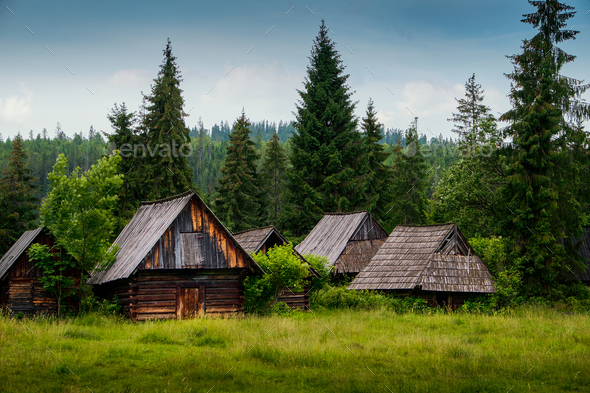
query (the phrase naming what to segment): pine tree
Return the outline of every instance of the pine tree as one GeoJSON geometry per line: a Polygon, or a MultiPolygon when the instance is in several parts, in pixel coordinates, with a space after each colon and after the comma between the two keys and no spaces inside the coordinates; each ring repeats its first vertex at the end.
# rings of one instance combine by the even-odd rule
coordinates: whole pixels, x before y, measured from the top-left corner
{"type": "Polygon", "coordinates": [[[510,96],[513,108],[503,115],[502,119],[510,122],[509,134],[512,138],[516,149],[516,156],[509,170],[508,184],[503,191],[508,211],[504,226],[505,232],[513,242],[511,257],[512,263],[523,275],[524,293],[529,296],[540,296],[562,297],[565,287],[559,284],[572,277],[570,271],[580,270],[582,266],[571,240],[580,234],[580,222],[579,204],[569,192],[565,175],[559,165],[563,157],[571,154],[566,146],[570,127],[563,115],[587,119],[590,112],[588,104],[583,102],[581,95],[588,87],[579,81],[559,75],[563,66],[575,59],[555,45],[575,37],[579,31],[566,30],[566,21],[574,16],[573,8],[554,0],[541,1],[528,1],[538,10],[534,13],[524,15],[523,21],[540,30],[532,39],[523,41],[522,53],[510,56],[515,68],[507,77],[513,81],[510,96]],[[565,247],[560,244],[559,238],[563,238],[565,247]],[[565,218],[559,211],[567,212],[565,218]]]}
{"type": "Polygon", "coordinates": [[[386,213],[388,206],[391,202],[389,191],[389,184],[392,174],[391,168],[383,163],[391,156],[391,152],[385,151],[385,144],[378,143],[384,138],[383,131],[383,125],[378,122],[377,116],[372,99],[370,99],[367,106],[366,117],[362,119],[361,127],[364,134],[362,140],[364,153],[360,158],[365,173],[362,179],[365,188],[363,199],[365,204],[364,208],[373,214],[376,219],[380,221],[386,219],[386,213]]]}
{"type": "Polygon", "coordinates": [[[261,171],[261,183],[263,186],[263,196],[262,201],[264,222],[276,227],[280,226],[280,217],[282,212],[285,181],[285,176],[287,168],[287,158],[284,150],[280,144],[278,136],[276,132],[266,146],[266,152],[261,171]]]}
{"type": "Polygon", "coordinates": [[[32,176],[33,171],[29,167],[27,163],[27,155],[23,148],[23,140],[19,133],[12,142],[12,149],[8,157],[8,165],[5,169],[2,178],[0,178],[0,255],[3,255],[21,235],[25,231],[33,229],[36,225],[39,207],[39,200],[36,194],[37,190],[36,182],[38,179],[32,176]]]}
{"type": "Polygon", "coordinates": [[[328,29],[322,19],[319,34],[315,37],[303,90],[298,91],[301,98],[297,105],[295,128],[298,132],[293,135],[291,142],[290,160],[293,167],[289,172],[286,197],[288,204],[285,209],[285,226],[295,235],[301,235],[313,227],[326,211],[335,211],[346,212],[359,207],[362,202],[358,183],[359,177],[358,168],[352,168],[360,152],[360,146],[357,142],[361,136],[356,130],[357,121],[353,112],[356,104],[351,101],[352,92],[346,82],[350,75],[344,74],[344,67],[334,43],[328,35],[328,29]]]}
{"type": "Polygon", "coordinates": [[[243,110],[241,117],[236,120],[229,138],[224,166],[221,170],[223,177],[220,181],[217,190],[217,195],[214,201],[215,209],[218,216],[229,229],[235,232],[255,228],[260,224],[259,213],[260,208],[259,201],[260,193],[258,185],[258,178],[256,167],[258,157],[255,151],[255,143],[250,139],[250,124],[243,110]]]}
{"type": "Polygon", "coordinates": [[[189,115],[183,111],[184,100],[181,94],[180,84],[182,80],[176,62],[176,58],[172,53],[171,41],[168,39],[159,73],[151,88],[151,94],[146,97],[146,113],[142,123],[143,131],[142,139],[146,149],[141,170],[144,180],[142,189],[147,199],[159,199],[184,192],[191,187],[192,173],[188,166],[187,157],[191,152],[189,151],[190,131],[185,125],[184,118],[189,115]]]}
{"type": "Polygon", "coordinates": [[[425,223],[426,198],[425,199],[426,181],[426,166],[424,158],[421,153],[421,148],[417,131],[414,124],[405,133],[407,146],[403,150],[399,144],[394,151],[395,156],[392,171],[393,172],[389,190],[392,200],[385,217],[386,230],[391,231],[397,224],[419,225],[425,223]]]}
{"type": "Polygon", "coordinates": [[[456,99],[458,106],[458,113],[453,113],[453,118],[447,120],[454,122],[454,127],[453,131],[457,133],[461,142],[465,142],[471,145],[476,142],[480,131],[480,122],[490,116],[490,108],[482,103],[484,99],[484,90],[480,84],[475,83],[475,74],[474,72],[465,84],[465,98],[460,99],[456,99]]]}

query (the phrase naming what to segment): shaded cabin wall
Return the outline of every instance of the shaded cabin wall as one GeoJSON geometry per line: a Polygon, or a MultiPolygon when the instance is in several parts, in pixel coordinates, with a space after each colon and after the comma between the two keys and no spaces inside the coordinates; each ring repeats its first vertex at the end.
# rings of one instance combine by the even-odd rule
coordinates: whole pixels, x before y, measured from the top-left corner
{"type": "Polygon", "coordinates": [[[375,220],[371,216],[371,219],[365,219],[357,229],[348,242],[345,249],[336,261],[334,265],[334,274],[357,274],[368,264],[388,237],[388,235],[375,220]]]}
{"type": "Polygon", "coordinates": [[[369,264],[373,257],[384,243],[386,239],[382,239],[351,241],[348,242],[345,249],[335,263],[335,274],[354,274],[358,273],[369,264]]]}
{"type": "MultiPolygon", "coordinates": [[[[21,255],[14,263],[8,272],[3,290],[4,293],[3,302],[15,313],[21,312],[28,315],[37,314],[53,314],[57,312],[57,301],[54,295],[44,289],[42,284],[39,280],[43,273],[43,270],[35,266],[28,256],[28,252],[24,251],[21,255]]],[[[54,246],[54,241],[52,237],[42,233],[35,238],[31,244],[43,244],[49,246],[50,248],[54,246]]],[[[79,306],[78,299],[72,296],[65,299],[66,310],[77,312],[79,306]]],[[[64,275],[73,277],[76,284],[79,283],[80,271],[76,269],[69,269],[64,272],[64,275]]]]}
{"type": "Polygon", "coordinates": [[[357,229],[350,239],[352,241],[361,241],[368,240],[381,239],[385,240],[388,236],[388,235],[375,220],[371,216],[371,219],[365,219],[361,225],[357,229]]]}

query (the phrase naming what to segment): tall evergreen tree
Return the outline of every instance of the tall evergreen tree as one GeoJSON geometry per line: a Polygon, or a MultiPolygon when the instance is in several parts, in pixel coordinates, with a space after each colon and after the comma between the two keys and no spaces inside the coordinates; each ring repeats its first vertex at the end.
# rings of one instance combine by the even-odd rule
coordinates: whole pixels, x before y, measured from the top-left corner
{"type": "Polygon", "coordinates": [[[39,200],[36,194],[37,190],[36,182],[38,179],[32,176],[33,171],[28,167],[27,160],[27,155],[23,148],[23,140],[19,133],[12,142],[12,149],[8,158],[8,165],[5,169],[2,178],[0,178],[0,255],[4,254],[20,236],[24,231],[32,229],[36,226],[38,216],[39,204],[39,200]]]}
{"type": "Polygon", "coordinates": [[[393,174],[389,192],[393,200],[385,214],[386,231],[390,231],[398,224],[420,225],[425,223],[426,197],[425,199],[426,181],[426,167],[425,160],[421,153],[421,148],[417,131],[415,125],[412,125],[406,132],[405,136],[407,145],[403,150],[400,145],[394,150],[395,156],[392,170],[393,174]]]}
{"type": "Polygon", "coordinates": [[[301,98],[297,105],[295,128],[297,132],[292,138],[290,157],[292,168],[288,175],[287,196],[288,203],[285,213],[285,226],[295,235],[300,235],[312,228],[326,211],[351,211],[362,204],[358,181],[358,169],[353,167],[360,152],[360,146],[357,142],[361,136],[356,130],[357,121],[353,112],[356,104],[351,101],[352,92],[346,82],[350,75],[344,74],[344,67],[334,43],[328,35],[328,29],[322,19],[319,33],[313,42],[304,90],[297,90],[301,98]]]}
{"type": "Polygon", "coordinates": [[[190,141],[190,130],[185,126],[184,118],[189,115],[183,111],[184,100],[181,94],[180,84],[182,80],[176,62],[176,58],[172,53],[171,41],[168,39],[159,73],[151,88],[151,94],[146,97],[146,113],[143,119],[143,131],[142,140],[146,146],[145,157],[141,170],[144,177],[143,188],[147,199],[159,199],[183,192],[191,187],[192,173],[188,166],[187,157],[190,153],[187,147],[190,141]]]}
{"type": "Polygon", "coordinates": [[[582,266],[572,241],[580,232],[581,216],[579,212],[579,203],[569,191],[565,175],[559,165],[564,157],[569,155],[567,144],[570,126],[563,115],[587,119],[590,112],[588,105],[581,98],[581,94],[589,87],[576,80],[559,75],[563,66],[576,58],[564,52],[557,44],[574,38],[579,32],[566,28],[567,20],[574,16],[573,8],[554,0],[529,1],[538,11],[524,15],[523,21],[540,30],[532,39],[523,40],[522,53],[510,56],[515,70],[507,76],[513,81],[510,94],[512,109],[503,115],[502,119],[511,122],[508,135],[512,137],[517,156],[509,169],[508,183],[503,192],[509,210],[504,225],[506,233],[513,242],[511,257],[514,266],[522,272],[525,295],[533,296],[546,295],[554,297],[561,297],[566,287],[561,285],[571,278],[571,271],[580,270],[582,266]],[[560,244],[559,239],[564,239],[564,245],[560,244]]]}
{"type": "Polygon", "coordinates": [[[453,117],[447,120],[454,122],[454,126],[453,130],[459,137],[459,141],[471,144],[475,142],[479,133],[481,121],[490,116],[490,108],[482,103],[484,99],[484,91],[481,85],[475,82],[475,74],[474,72],[465,84],[465,98],[460,99],[456,99],[458,106],[457,105],[458,113],[453,113],[453,117]]]}
{"type": "Polygon", "coordinates": [[[108,117],[115,132],[107,136],[110,148],[120,150],[121,160],[118,164],[118,173],[123,175],[123,184],[119,191],[118,205],[115,216],[119,218],[115,232],[118,232],[134,214],[142,199],[143,189],[143,176],[141,168],[141,159],[137,157],[135,153],[139,151],[137,147],[140,142],[140,138],[137,130],[135,127],[135,113],[127,110],[125,103],[120,106],[115,105],[108,117]]]}
{"type": "Polygon", "coordinates": [[[224,166],[221,170],[223,177],[220,181],[214,203],[216,214],[229,229],[235,232],[255,228],[260,224],[259,215],[260,206],[259,201],[260,193],[258,185],[258,178],[256,167],[258,157],[255,151],[255,143],[250,139],[250,124],[244,111],[235,123],[229,138],[224,166]]]}
{"type": "Polygon", "coordinates": [[[280,228],[280,218],[283,207],[283,200],[285,181],[285,175],[287,168],[287,157],[276,132],[266,146],[266,151],[261,171],[261,180],[263,196],[262,201],[264,222],[280,228]]]}
{"type": "Polygon", "coordinates": [[[361,158],[362,164],[366,173],[363,178],[365,185],[364,197],[365,209],[372,213],[378,221],[386,219],[386,213],[388,206],[391,202],[389,191],[389,182],[391,181],[392,171],[390,167],[384,164],[392,153],[385,151],[385,144],[378,143],[384,138],[383,132],[383,125],[378,122],[377,116],[372,99],[370,99],[366,111],[366,117],[362,119],[361,127],[363,131],[364,135],[362,139],[363,143],[364,153],[361,158]]]}

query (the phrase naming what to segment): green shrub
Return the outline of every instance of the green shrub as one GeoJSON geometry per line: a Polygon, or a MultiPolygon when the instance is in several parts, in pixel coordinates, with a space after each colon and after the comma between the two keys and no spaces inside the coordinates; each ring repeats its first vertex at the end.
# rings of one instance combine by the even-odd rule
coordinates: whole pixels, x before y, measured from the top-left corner
{"type": "Polygon", "coordinates": [[[375,291],[364,291],[348,290],[346,286],[327,286],[327,288],[319,293],[314,299],[314,306],[330,309],[374,310],[381,309],[386,309],[398,313],[404,313],[408,312],[421,313],[427,310],[431,310],[425,299],[419,297],[399,296],[392,294],[386,294],[375,291]]]}
{"type": "Polygon", "coordinates": [[[111,301],[104,299],[91,295],[88,295],[81,298],[81,307],[80,312],[83,314],[93,313],[91,312],[102,314],[106,316],[117,316],[121,314],[122,310],[122,306],[118,300],[116,294],[111,301]]]}
{"type": "Polygon", "coordinates": [[[265,273],[263,276],[251,276],[246,278],[244,282],[245,290],[245,308],[246,312],[255,313],[268,313],[270,309],[274,306],[283,288],[288,287],[293,291],[301,291],[304,279],[309,276],[309,265],[303,262],[294,253],[292,244],[290,243],[282,246],[278,245],[269,249],[265,255],[261,252],[252,256],[265,273]]]}

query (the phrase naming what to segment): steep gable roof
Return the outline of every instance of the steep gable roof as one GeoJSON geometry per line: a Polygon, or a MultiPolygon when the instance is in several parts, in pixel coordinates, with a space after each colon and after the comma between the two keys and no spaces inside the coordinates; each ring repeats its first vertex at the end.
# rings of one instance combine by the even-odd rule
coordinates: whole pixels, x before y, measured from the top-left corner
{"type": "Polygon", "coordinates": [[[278,236],[282,243],[287,243],[287,241],[274,226],[269,226],[238,232],[233,235],[236,240],[240,243],[245,250],[249,252],[256,253],[260,250],[269,237],[274,234],[274,235],[278,236]]]}
{"type": "MultiPolygon", "coordinates": [[[[323,256],[328,258],[330,264],[333,266],[339,257],[345,249],[347,244],[357,233],[364,222],[372,217],[367,211],[347,213],[327,213],[318,223],[304,240],[295,248],[301,255],[311,254],[323,256]]],[[[385,237],[386,233],[374,219],[370,227],[383,231],[385,237]]]]}
{"type": "Polygon", "coordinates": [[[495,292],[494,282],[487,268],[475,253],[456,225],[452,223],[443,225],[417,226],[398,225],[390,235],[370,262],[357,276],[348,289],[376,289],[381,290],[404,289],[419,289],[430,291],[489,293],[495,292]]]}
{"type": "Polygon", "coordinates": [[[5,275],[12,266],[17,259],[21,256],[32,243],[35,239],[41,232],[43,228],[40,227],[36,229],[24,232],[21,236],[12,246],[0,260],[0,279],[3,279],[5,275]]]}
{"type": "Polygon", "coordinates": [[[131,220],[125,227],[113,243],[119,247],[114,264],[106,270],[96,269],[88,280],[88,284],[101,284],[130,276],[164,233],[182,211],[192,198],[196,198],[222,227],[236,246],[242,250],[249,260],[251,266],[256,270],[262,273],[260,267],[254,262],[250,256],[233,237],[230,232],[219,220],[194,191],[188,191],[182,194],[161,200],[149,202],[144,202],[131,220]]]}

